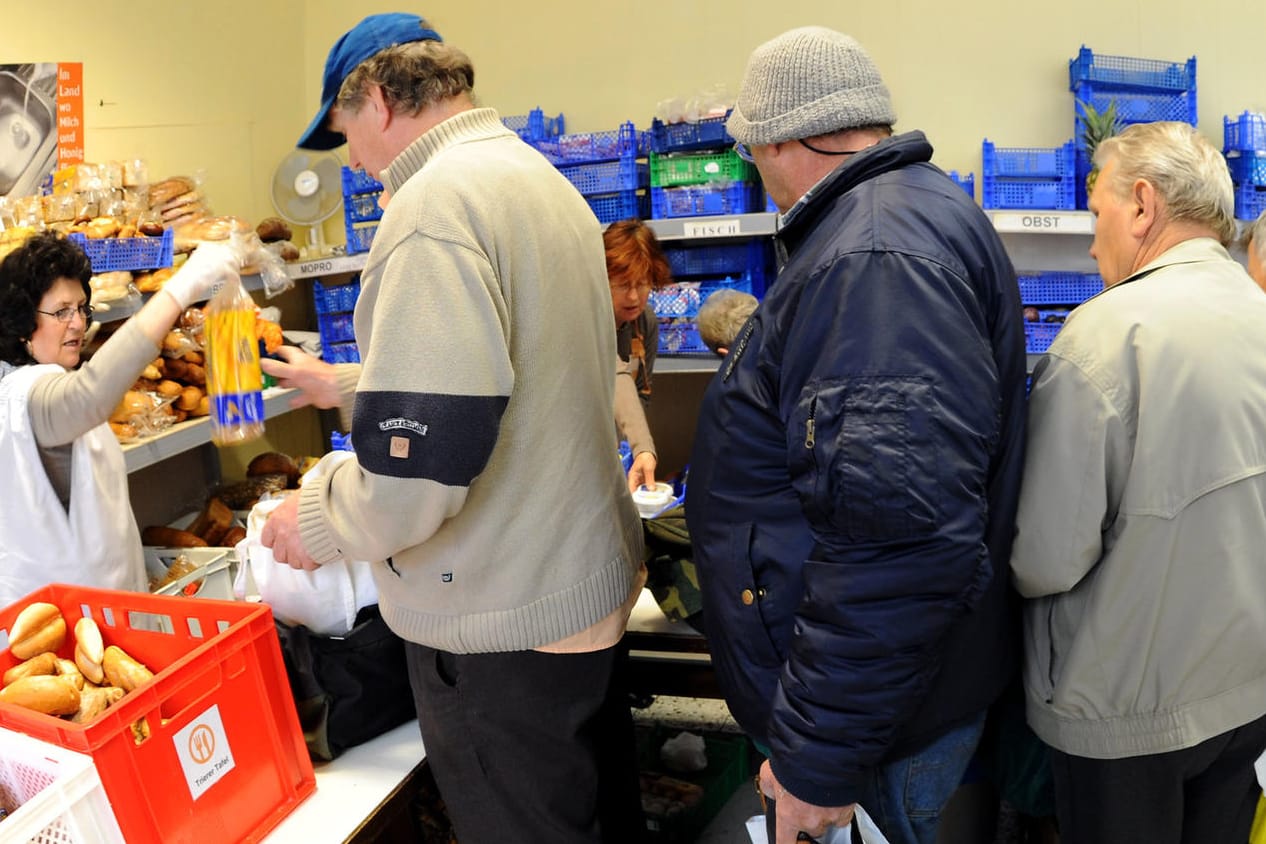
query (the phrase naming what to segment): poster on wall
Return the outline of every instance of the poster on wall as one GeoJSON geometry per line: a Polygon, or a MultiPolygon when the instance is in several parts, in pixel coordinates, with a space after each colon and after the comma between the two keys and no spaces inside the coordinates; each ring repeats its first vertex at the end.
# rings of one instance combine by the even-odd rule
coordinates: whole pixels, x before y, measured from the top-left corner
{"type": "Polygon", "coordinates": [[[0,64],[0,196],[19,197],[37,194],[55,169],[84,160],[82,63],[46,63],[0,64]]]}

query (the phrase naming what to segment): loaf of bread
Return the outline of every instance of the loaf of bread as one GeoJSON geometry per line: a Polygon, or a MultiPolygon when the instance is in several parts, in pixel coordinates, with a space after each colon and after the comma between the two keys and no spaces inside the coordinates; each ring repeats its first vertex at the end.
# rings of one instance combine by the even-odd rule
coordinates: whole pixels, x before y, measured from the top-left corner
{"type": "Polygon", "coordinates": [[[3,673],[3,684],[7,686],[18,679],[27,676],[52,675],[57,673],[58,659],[55,653],[47,651],[20,662],[3,673]]]}
{"type": "Polygon", "coordinates": [[[288,224],[279,217],[266,217],[256,227],[256,232],[262,242],[269,243],[277,241],[288,240],[292,237],[292,232],[288,224]]]}
{"type": "Polygon", "coordinates": [[[246,470],[246,474],[248,478],[279,474],[286,476],[288,488],[296,485],[300,474],[299,465],[288,455],[274,451],[269,451],[256,455],[249,463],[246,470]]]}
{"type": "Polygon", "coordinates": [[[220,544],[225,547],[234,547],[240,542],[246,538],[247,532],[242,526],[234,526],[229,529],[220,540],[220,544]]]}
{"type": "Polygon", "coordinates": [[[149,191],[149,202],[151,208],[158,208],[167,204],[183,194],[194,191],[196,187],[192,179],[182,176],[175,176],[151,185],[149,191]]]}
{"type": "Polygon", "coordinates": [[[25,660],[44,652],[55,652],[61,647],[65,640],[67,629],[66,623],[59,608],[53,604],[45,602],[33,602],[21,610],[15,620],[9,634],[9,650],[16,659],[25,660]]]}
{"type": "Polygon", "coordinates": [[[153,678],[153,673],[145,666],[133,658],[117,646],[111,645],[105,649],[103,663],[106,679],[110,685],[116,686],[128,693],[153,678]]]}
{"type": "Polygon", "coordinates": [[[165,547],[206,547],[208,543],[197,535],[189,531],[163,526],[148,526],[142,532],[142,540],[145,545],[165,547]]]}
{"type": "Polygon", "coordinates": [[[233,525],[234,513],[222,500],[214,496],[210,496],[202,510],[188,528],[189,532],[199,536],[205,540],[208,545],[214,546],[220,544],[224,535],[233,525]]]}
{"type": "Polygon", "coordinates": [[[99,628],[91,618],[84,617],[78,621],[74,631],[76,642],[74,657],[75,664],[85,678],[91,683],[99,684],[105,679],[102,664],[104,657],[104,644],[99,628]]]}
{"type": "Polygon", "coordinates": [[[0,689],[0,702],[8,703],[51,715],[71,715],[78,711],[80,703],[80,691],[70,682],[64,678],[52,675],[25,676],[0,689]]]}

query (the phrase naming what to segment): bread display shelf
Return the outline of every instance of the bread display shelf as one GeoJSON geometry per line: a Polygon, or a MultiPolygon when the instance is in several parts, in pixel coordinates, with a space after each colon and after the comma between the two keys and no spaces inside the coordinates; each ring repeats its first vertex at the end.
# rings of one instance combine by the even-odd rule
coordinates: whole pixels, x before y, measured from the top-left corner
{"type": "MultiPolygon", "coordinates": [[[[123,445],[126,469],[130,473],[210,442],[211,429],[208,418],[201,417],[176,424],[163,433],[123,445]]],[[[291,408],[289,403],[296,390],[275,387],[264,390],[265,419],[270,419],[288,412],[291,408]]]]}
{"type": "MultiPolygon", "coordinates": [[[[108,308],[97,306],[94,315],[94,320],[103,323],[107,323],[125,320],[137,312],[141,306],[152,294],[142,294],[142,298],[138,301],[135,295],[129,298],[108,302],[108,308]]],[[[261,276],[257,274],[241,276],[243,284],[248,291],[257,291],[263,289],[263,281],[261,276]]]]}

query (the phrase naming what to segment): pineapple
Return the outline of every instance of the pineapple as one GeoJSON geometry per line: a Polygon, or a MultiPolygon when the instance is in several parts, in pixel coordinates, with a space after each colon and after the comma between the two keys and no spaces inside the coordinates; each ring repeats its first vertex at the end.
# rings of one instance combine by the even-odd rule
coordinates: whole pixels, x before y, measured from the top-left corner
{"type": "MultiPolygon", "coordinates": [[[[1119,133],[1123,128],[1115,100],[1110,100],[1104,111],[1099,111],[1089,103],[1078,99],[1077,103],[1080,109],[1084,128],[1081,139],[1084,143],[1088,156],[1092,162],[1097,146],[1103,141],[1119,133]]],[[[1088,197],[1092,192],[1098,175],[1098,168],[1093,165],[1086,178],[1086,192],[1088,197]]]]}

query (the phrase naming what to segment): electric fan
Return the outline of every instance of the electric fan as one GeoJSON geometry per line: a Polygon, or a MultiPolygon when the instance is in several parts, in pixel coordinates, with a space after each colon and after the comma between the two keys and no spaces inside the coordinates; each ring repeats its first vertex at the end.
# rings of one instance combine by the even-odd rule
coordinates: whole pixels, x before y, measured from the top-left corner
{"type": "Polygon", "coordinates": [[[335,153],[327,151],[317,152],[295,149],[284,158],[274,172],[271,188],[271,198],[278,215],[293,225],[308,227],[307,249],[309,253],[306,258],[320,257],[326,253],[322,222],[337,212],[343,200],[341,178],[342,162],[335,153]]]}

